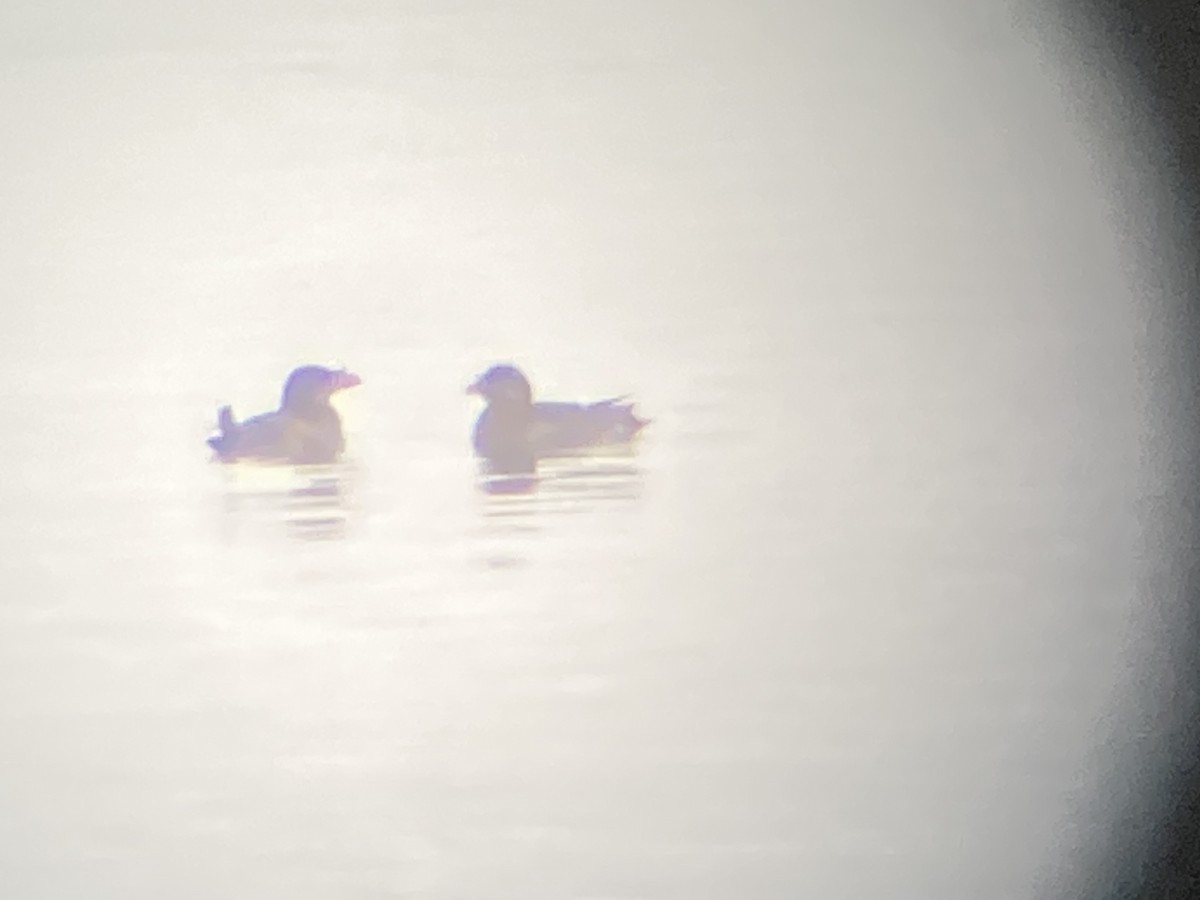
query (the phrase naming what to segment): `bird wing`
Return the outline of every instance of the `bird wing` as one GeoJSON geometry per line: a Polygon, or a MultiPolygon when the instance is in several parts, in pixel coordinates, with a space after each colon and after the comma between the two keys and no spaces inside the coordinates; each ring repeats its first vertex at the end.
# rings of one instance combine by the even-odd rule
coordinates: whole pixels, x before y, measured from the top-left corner
{"type": "Polygon", "coordinates": [[[563,450],[579,449],[606,444],[626,442],[645,424],[632,413],[632,404],[622,403],[622,397],[585,405],[565,402],[543,402],[535,404],[535,413],[531,439],[541,453],[563,450]]]}

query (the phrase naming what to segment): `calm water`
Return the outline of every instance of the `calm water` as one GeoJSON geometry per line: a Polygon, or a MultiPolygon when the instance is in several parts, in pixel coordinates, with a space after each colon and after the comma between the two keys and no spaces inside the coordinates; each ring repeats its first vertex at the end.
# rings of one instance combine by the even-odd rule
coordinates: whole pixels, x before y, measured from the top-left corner
{"type": "Polygon", "coordinates": [[[1143,465],[1142,309],[1098,150],[1028,23],[950,3],[799,13],[782,4],[463,2],[192,9],[5,7],[0,105],[8,133],[0,154],[0,273],[5,299],[0,582],[0,891],[20,898],[433,898],[1023,897],[1062,883],[1096,835],[1103,753],[1153,635],[1141,626],[1137,513],[1153,480],[1143,465]],[[553,465],[534,496],[491,498],[479,491],[466,437],[477,409],[462,390],[486,364],[518,360],[543,396],[582,399],[632,391],[654,422],[635,455],[553,465]],[[285,372],[300,361],[346,363],[365,383],[340,399],[351,446],[345,466],[306,472],[213,467],[202,446],[220,402],[246,415],[273,406],[285,372]]]}

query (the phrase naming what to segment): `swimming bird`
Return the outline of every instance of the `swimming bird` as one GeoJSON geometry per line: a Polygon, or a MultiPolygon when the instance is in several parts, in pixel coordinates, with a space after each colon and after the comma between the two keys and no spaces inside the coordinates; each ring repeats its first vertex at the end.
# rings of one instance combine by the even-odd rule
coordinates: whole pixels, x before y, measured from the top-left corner
{"type": "Polygon", "coordinates": [[[633,413],[633,405],[622,396],[586,404],[554,401],[534,401],[531,385],[525,375],[512,364],[499,364],[491,367],[467,388],[467,393],[482,396],[487,405],[477,420],[473,435],[473,446],[477,455],[511,471],[531,471],[537,458],[576,454],[582,450],[629,443],[650,422],[633,413]]]}
{"type": "Polygon", "coordinates": [[[229,405],[218,411],[219,434],[207,440],[221,462],[231,462],[242,459],[266,460],[296,464],[327,464],[335,461],[345,448],[340,417],[329,401],[332,393],[359,385],[362,379],[346,370],[335,370],[307,364],[292,371],[285,382],[279,409],[237,422],[229,405]]]}

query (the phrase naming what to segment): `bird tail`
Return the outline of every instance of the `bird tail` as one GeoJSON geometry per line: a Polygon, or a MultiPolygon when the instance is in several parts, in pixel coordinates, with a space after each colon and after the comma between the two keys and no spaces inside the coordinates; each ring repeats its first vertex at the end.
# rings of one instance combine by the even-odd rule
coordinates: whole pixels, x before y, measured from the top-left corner
{"type": "Polygon", "coordinates": [[[230,441],[237,426],[230,406],[223,406],[218,411],[218,427],[221,433],[208,439],[207,444],[219,454],[227,449],[226,445],[230,441]]]}
{"type": "Polygon", "coordinates": [[[594,402],[590,405],[594,407],[608,407],[624,405],[632,407],[632,403],[626,403],[630,398],[630,394],[625,394],[594,402]]]}
{"type": "Polygon", "coordinates": [[[635,403],[630,400],[631,395],[626,394],[596,403],[596,407],[608,410],[612,415],[610,420],[615,426],[615,432],[623,440],[631,439],[647,426],[652,420],[640,416],[635,410],[635,403]]]}

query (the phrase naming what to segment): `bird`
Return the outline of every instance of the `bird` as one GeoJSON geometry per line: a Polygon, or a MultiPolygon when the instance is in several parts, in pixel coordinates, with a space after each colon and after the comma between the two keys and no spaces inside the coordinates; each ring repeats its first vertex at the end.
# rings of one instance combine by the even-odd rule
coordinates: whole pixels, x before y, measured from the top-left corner
{"type": "Polygon", "coordinates": [[[229,405],[218,410],[218,434],[207,440],[218,461],[226,463],[249,459],[305,465],[329,464],[337,460],[345,446],[340,417],[329,401],[332,394],[361,384],[360,377],[344,369],[335,370],[315,365],[304,365],[293,370],[285,380],[279,409],[237,422],[229,405]]]}
{"type": "Polygon", "coordinates": [[[467,387],[467,394],[481,396],[487,404],[475,423],[472,442],[475,453],[503,471],[531,472],[540,458],[575,455],[585,450],[629,443],[650,421],[635,414],[626,395],[590,403],[535,401],[529,379],[515,365],[504,363],[492,366],[467,387]]]}

